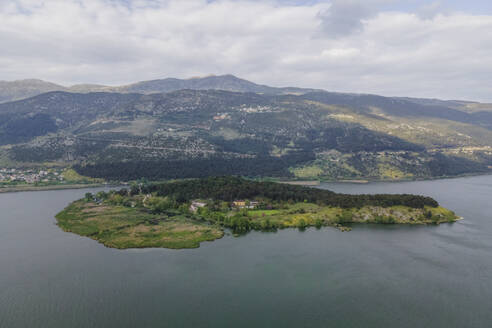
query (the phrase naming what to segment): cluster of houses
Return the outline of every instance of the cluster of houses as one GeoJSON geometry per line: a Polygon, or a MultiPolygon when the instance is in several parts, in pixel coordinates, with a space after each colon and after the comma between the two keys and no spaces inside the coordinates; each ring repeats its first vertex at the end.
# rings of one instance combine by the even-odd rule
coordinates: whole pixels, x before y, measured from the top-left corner
{"type": "Polygon", "coordinates": [[[252,107],[250,106],[246,107],[246,105],[242,105],[240,109],[239,110],[243,112],[250,113],[259,113],[272,112],[273,110],[274,109],[269,106],[258,106],[252,107]]]}
{"type": "Polygon", "coordinates": [[[224,120],[226,119],[230,119],[230,115],[227,113],[217,113],[213,118],[213,120],[218,121],[224,120]]]}
{"type": "Polygon", "coordinates": [[[259,206],[259,202],[255,201],[236,200],[232,202],[232,204],[234,208],[243,209],[241,208],[253,209],[257,208],[259,206]]]}
{"type": "MultiPolygon", "coordinates": [[[[274,110],[269,106],[257,106],[253,107],[244,105],[241,105],[238,109],[239,111],[247,113],[260,113],[271,112],[274,110]]],[[[231,117],[229,113],[219,113],[221,112],[215,114],[213,117],[214,122],[215,121],[220,121],[224,120],[231,119],[231,117]]]]}
{"type": "MultiPolygon", "coordinates": [[[[258,207],[260,202],[256,201],[240,200],[236,200],[231,203],[231,208],[236,209],[254,209],[258,207]]],[[[190,208],[189,208],[191,212],[195,212],[200,208],[207,206],[207,203],[200,201],[196,200],[191,202],[190,208]]]]}
{"type": "Polygon", "coordinates": [[[22,182],[27,183],[46,182],[63,181],[64,179],[60,172],[51,170],[50,171],[29,169],[25,170],[12,168],[0,168],[0,182],[6,183],[11,182],[22,182]]]}

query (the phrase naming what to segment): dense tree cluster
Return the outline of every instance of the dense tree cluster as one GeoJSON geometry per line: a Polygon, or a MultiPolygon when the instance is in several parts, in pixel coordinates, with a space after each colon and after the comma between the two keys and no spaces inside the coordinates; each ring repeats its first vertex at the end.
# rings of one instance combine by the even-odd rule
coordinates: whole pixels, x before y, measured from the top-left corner
{"type": "Polygon", "coordinates": [[[130,194],[149,193],[155,193],[159,196],[172,198],[179,203],[187,202],[197,198],[230,201],[241,199],[267,199],[278,202],[282,201],[305,202],[316,203],[329,206],[348,208],[367,206],[379,206],[386,207],[400,205],[416,208],[421,208],[425,206],[438,207],[438,202],[429,197],[405,194],[350,195],[337,193],[327,190],[270,182],[259,182],[236,177],[209,177],[211,178],[189,180],[167,183],[150,184],[132,187],[130,194]]]}
{"type": "Polygon", "coordinates": [[[0,114],[0,144],[5,144],[23,142],[38,136],[44,135],[51,132],[55,132],[57,130],[57,126],[54,120],[49,116],[45,114],[39,114],[22,116],[17,114],[0,114]]]}
{"type": "Polygon", "coordinates": [[[428,164],[428,166],[432,176],[448,176],[464,174],[468,172],[485,172],[489,171],[487,165],[479,162],[475,162],[469,159],[456,156],[447,156],[440,153],[436,153],[433,158],[428,164]]]}
{"type": "Polygon", "coordinates": [[[293,175],[288,170],[289,167],[305,161],[314,159],[314,154],[307,152],[299,152],[280,157],[260,156],[248,158],[224,158],[218,157],[198,158],[187,160],[167,160],[145,161],[123,162],[107,162],[85,165],[78,165],[73,168],[80,174],[86,176],[102,178],[109,180],[118,180],[123,181],[134,180],[145,178],[153,180],[168,179],[191,178],[200,178],[221,175],[239,175],[252,177],[263,176],[282,176],[284,177],[293,175]]]}

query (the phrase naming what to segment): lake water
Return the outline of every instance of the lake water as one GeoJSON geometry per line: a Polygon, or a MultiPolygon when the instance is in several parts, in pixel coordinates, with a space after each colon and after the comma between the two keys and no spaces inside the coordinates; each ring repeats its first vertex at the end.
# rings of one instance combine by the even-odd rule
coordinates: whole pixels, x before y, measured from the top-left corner
{"type": "Polygon", "coordinates": [[[253,232],[238,238],[227,236],[220,240],[203,244],[199,249],[187,250],[148,249],[140,250],[118,250],[106,248],[95,241],[62,231],[55,225],[54,215],[71,201],[82,197],[87,190],[73,190],[0,194],[0,327],[300,327],[490,327],[492,323],[492,175],[454,179],[418,182],[355,184],[323,184],[323,188],[350,193],[417,193],[431,196],[466,219],[457,223],[438,226],[357,226],[350,232],[341,232],[332,228],[310,229],[303,232],[291,229],[270,233],[253,232]]]}

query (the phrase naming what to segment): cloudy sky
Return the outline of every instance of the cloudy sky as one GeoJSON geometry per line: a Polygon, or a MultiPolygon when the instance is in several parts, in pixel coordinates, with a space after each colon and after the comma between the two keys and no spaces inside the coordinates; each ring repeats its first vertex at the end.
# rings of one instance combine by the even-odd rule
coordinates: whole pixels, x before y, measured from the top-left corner
{"type": "Polygon", "coordinates": [[[216,0],[0,0],[0,80],[39,78],[67,85],[78,83],[96,83],[114,85],[167,77],[188,77],[230,73],[262,84],[321,88],[329,90],[392,95],[492,101],[492,1],[463,0],[435,1],[411,0],[334,0],[328,1],[302,0],[216,0]]]}

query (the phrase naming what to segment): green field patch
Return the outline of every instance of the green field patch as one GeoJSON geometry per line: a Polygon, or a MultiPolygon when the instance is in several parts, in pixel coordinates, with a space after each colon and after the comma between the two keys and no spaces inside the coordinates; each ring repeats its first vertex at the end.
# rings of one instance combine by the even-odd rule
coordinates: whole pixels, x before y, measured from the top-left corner
{"type": "Polygon", "coordinates": [[[120,249],[133,248],[154,247],[177,248],[196,248],[204,241],[210,241],[223,237],[223,231],[219,228],[203,223],[193,221],[183,217],[174,217],[170,219],[161,215],[148,213],[142,209],[115,205],[98,205],[93,202],[87,202],[80,200],[71,204],[56,216],[58,224],[63,230],[90,237],[102,243],[106,246],[120,249]]]}
{"type": "Polygon", "coordinates": [[[276,215],[277,214],[282,213],[282,211],[280,210],[249,210],[248,213],[249,216],[254,217],[259,217],[276,215]]]}
{"type": "Polygon", "coordinates": [[[64,178],[66,182],[77,183],[101,183],[105,181],[103,179],[93,178],[83,176],[78,173],[73,169],[67,169],[62,172],[63,179],[64,178]]]}

